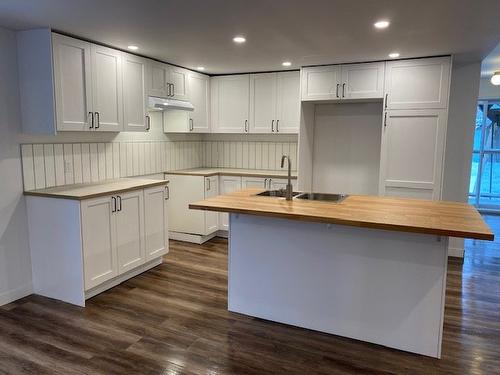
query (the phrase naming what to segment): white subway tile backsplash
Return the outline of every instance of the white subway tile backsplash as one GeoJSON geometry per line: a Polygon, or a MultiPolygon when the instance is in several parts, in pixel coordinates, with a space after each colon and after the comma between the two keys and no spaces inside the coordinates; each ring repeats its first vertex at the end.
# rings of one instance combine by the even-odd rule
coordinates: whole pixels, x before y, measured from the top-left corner
{"type": "Polygon", "coordinates": [[[238,141],[216,141],[161,141],[92,143],[26,144],[21,145],[24,185],[25,190],[30,190],[67,184],[96,182],[107,179],[160,173],[171,170],[200,167],[217,167],[263,169],[275,170],[280,168],[281,154],[290,154],[292,161],[292,168],[296,170],[297,142],[238,141]]]}

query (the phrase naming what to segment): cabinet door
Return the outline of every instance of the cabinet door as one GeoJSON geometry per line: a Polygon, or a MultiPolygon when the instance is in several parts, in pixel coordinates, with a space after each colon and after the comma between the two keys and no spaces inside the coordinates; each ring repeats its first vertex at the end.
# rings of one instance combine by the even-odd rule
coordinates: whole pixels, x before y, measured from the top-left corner
{"type": "Polygon", "coordinates": [[[268,183],[269,179],[267,178],[253,177],[242,177],[242,189],[251,188],[260,188],[264,189],[268,188],[268,183]]]}
{"type": "Polygon", "coordinates": [[[153,61],[149,61],[150,76],[148,75],[149,80],[148,87],[148,96],[160,97],[164,98],[168,96],[168,89],[167,85],[169,76],[169,66],[165,64],[159,62],[153,61]]]}
{"type": "Polygon", "coordinates": [[[194,107],[193,111],[189,113],[190,117],[189,131],[196,133],[210,133],[209,120],[209,97],[210,93],[209,88],[209,77],[200,74],[190,73],[188,79],[189,86],[190,100],[194,107]]]}
{"type": "Polygon", "coordinates": [[[325,100],[340,99],[341,71],[340,65],[331,65],[333,66],[309,67],[303,68],[301,71],[301,97],[303,101],[312,100],[325,100]]]}
{"type": "MultiPolygon", "coordinates": [[[[275,190],[286,189],[286,184],[287,186],[288,181],[285,177],[285,179],[279,178],[271,178],[270,181],[270,188],[271,190],[275,190]]],[[[296,190],[297,184],[297,180],[292,178],[291,182],[293,187],[293,190],[296,190]]]]}
{"type": "MultiPolygon", "coordinates": [[[[237,176],[220,176],[219,182],[220,194],[225,194],[236,191],[241,190],[242,178],[237,176]]],[[[229,230],[229,215],[226,213],[219,213],[219,228],[222,230],[229,230]]]]}
{"type": "Polygon", "coordinates": [[[118,275],[118,266],[115,239],[115,234],[114,207],[110,196],[82,201],[81,206],[82,232],[83,256],[84,262],[85,290],[88,290],[118,275]]]}
{"type": "Polygon", "coordinates": [[[379,194],[389,196],[397,196],[438,200],[441,196],[442,167],[444,155],[444,144],[447,118],[445,110],[400,110],[387,112],[386,125],[383,130],[382,140],[379,194]]]}
{"type": "Polygon", "coordinates": [[[116,224],[116,239],[119,274],[126,272],[144,263],[145,259],[144,236],[144,197],[143,190],[137,190],[117,195],[117,208],[115,216],[116,224]]]}
{"type": "Polygon", "coordinates": [[[145,244],[146,260],[154,259],[167,253],[168,251],[168,247],[166,216],[165,196],[166,186],[159,186],[150,188],[144,190],[144,206],[145,228],[145,244]]]}
{"type": "Polygon", "coordinates": [[[300,122],[300,72],[296,71],[291,72],[282,72],[277,74],[277,116],[275,130],[280,133],[292,133],[296,134],[299,132],[300,122]]]}
{"type": "Polygon", "coordinates": [[[165,133],[189,133],[191,128],[190,114],[188,111],[178,110],[165,110],[162,115],[163,117],[163,128],[165,133]]]}
{"type": "Polygon", "coordinates": [[[269,73],[265,74],[254,74],[250,76],[250,117],[249,121],[250,125],[249,131],[255,133],[270,133],[276,131],[276,122],[277,118],[276,107],[276,102],[277,82],[276,73],[269,73]]]}
{"type": "Polygon", "coordinates": [[[386,107],[389,109],[422,109],[427,108],[432,109],[447,108],[448,102],[450,67],[450,57],[437,58],[419,59],[387,62],[385,87],[386,97],[386,107]]]}
{"type": "Polygon", "coordinates": [[[377,62],[375,63],[349,64],[341,66],[342,74],[342,84],[341,95],[343,99],[372,99],[383,98],[384,88],[384,82],[385,62],[377,62]]]}
{"type": "Polygon", "coordinates": [[[53,50],[54,78],[57,130],[62,131],[89,131],[91,126],[92,106],[91,83],[91,71],[90,67],[91,63],[91,47],[90,43],[57,34],[52,34],[53,50]]]}
{"type": "Polygon", "coordinates": [[[167,210],[169,221],[169,231],[202,235],[205,233],[205,211],[193,210],[189,209],[189,204],[193,202],[203,200],[205,196],[205,184],[203,176],[171,175],[164,176],[169,182],[169,200],[167,210]]]}
{"type": "Polygon", "coordinates": [[[146,105],[146,98],[147,100],[146,88],[147,63],[145,59],[129,54],[123,53],[123,95],[124,117],[124,131],[144,131],[149,130],[149,118],[147,118],[146,105]]]}
{"type": "Polygon", "coordinates": [[[171,94],[174,99],[181,100],[189,100],[188,70],[182,68],[170,66],[169,80],[168,80],[171,85],[171,94]]]}
{"type": "Polygon", "coordinates": [[[123,104],[122,85],[123,81],[122,70],[122,54],[120,51],[97,45],[91,45],[92,59],[92,86],[93,108],[95,115],[95,129],[101,131],[113,131],[117,132],[123,130],[123,104]]]}
{"type": "MultiPolygon", "coordinates": [[[[205,235],[210,234],[218,230],[218,212],[205,211],[205,235]]],[[[218,176],[211,176],[209,177],[205,177],[205,199],[219,195],[218,182],[218,176]]]]}
{"type": "Polygon", "coordinates": [[[212,87],[212,123],[214,132],[229,133],[241,133],[248,132],[249,104],[249,75],[235,75],[233,76],[216,77],[211,81],[212,87]]]}

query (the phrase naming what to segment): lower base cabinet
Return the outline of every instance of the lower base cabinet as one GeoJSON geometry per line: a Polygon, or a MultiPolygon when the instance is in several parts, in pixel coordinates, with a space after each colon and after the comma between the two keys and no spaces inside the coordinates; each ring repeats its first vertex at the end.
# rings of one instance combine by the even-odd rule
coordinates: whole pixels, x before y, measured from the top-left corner
{"type": "Polygon", "coordinates": [[[67,199],[27,196],[30,242],[32,253],[33,283],[35,293],[82,306],[86,305],[84,300],[160,263],[161,257],[168,252],[168,234],[167,213],[168,187],[161,185],[148,188],[78,201],[67,199]]]}

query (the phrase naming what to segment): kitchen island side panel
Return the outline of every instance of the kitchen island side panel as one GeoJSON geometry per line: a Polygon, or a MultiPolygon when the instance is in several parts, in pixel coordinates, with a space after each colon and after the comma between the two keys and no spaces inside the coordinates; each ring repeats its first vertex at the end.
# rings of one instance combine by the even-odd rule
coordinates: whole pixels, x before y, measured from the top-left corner
{"type": "Polygon", "coordinates": [[[325,224],[239,214],[230,214],[230,221],[228,309],[234,312],[383,345],[389,347],[438,358],[440,354],[443,320],[447,262],[447,237],[325,224]]]}

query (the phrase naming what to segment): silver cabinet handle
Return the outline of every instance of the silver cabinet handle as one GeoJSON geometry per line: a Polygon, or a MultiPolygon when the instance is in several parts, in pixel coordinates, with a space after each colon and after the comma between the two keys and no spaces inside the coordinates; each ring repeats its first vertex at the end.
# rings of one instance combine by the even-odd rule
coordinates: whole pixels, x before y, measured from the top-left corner
{"type": "Polygon", "coordinates": [[[121,196],[117,196],[118,201],[119,205],[119,209],[118,207],[116,211],[120,212],[121,210],[122,212],[122,200],[121,196]]]}
{"type": "Polygon", "coordinates": [[[169,198],[169,186],[167,186],[169,185],[165,186],[165,200],[168,200],[169,198]]]}
{"type": "Polygon", "coordinates": [[[191,117],[189,120],[190,128],[189,126],[189,131],[193,131],[194,129],[194,121],[191,117]]]}
{"type": "Polygon", "coordinates": [[[205,190],[210,191],[211,189],[211,183],[210,178],[207,178],[207,189],[205,190]]]}
{"type": "Polygon", "coordinates": [[[271,127],[273,133],[274,131],[274,120],[271,121],[271,127]]]}
{"type": "Polygon", "coordinates": [[[95,129],[99,129],[100,127],[100,116],[99,112],[95,112],[96,121],[95,125],[95,129]]]}
{"type": "Polygon", "coordinates": [[[343,83],[342,86],[342,98],[346,97],[345,96],[345,85],[347,84],[343,83]]]}
{"type": "Polygon", "coordinates": [[[273,179],[269,178],[268,188],[271,189],[272,181],[272,180],[273,179]]]}
{"type": "Polygon", "coordinates": [[[112,198],[112,208],[111,212],[113,213],[116,212],[116,197],[112,196],[114,197],[110,197],[112,198]]]}
{"type": "Polygon", "coordinates": [[[265,178],[264,183],[264,188],[267,189],[267,180],[269,179],[265,178]]]}
{"type": "Polygon", "coordinates": [[[151,127],[151,123],[150,116],[148,115],[146,115],[146,131],[149,131],[151,127]]]}
{"type": "Polygon", "coordinates": [[[388,93],[386,93],[385,98],[385,103],[384,108],[387,109],[388,103],[388,93]]]}
{"type": "Polygon", "coordinates": [[[386,128],[387,122],[387,112],[385,112],[384,115],[384,129],[386,128]]]}
{"type": "Polygon", "coordinates": [[[276,132],[279,132],[279,120],[277,120],[276,123],[276,132]]]}
{"type": "Polygon", "coordinates": [[[171,83],[167,83],[167,96],[172,96],[171,83]]]}
{"type": "Polygon", "coordinates": [[[248,120],[245,120],[245,132],[248,132],[248,120]]]}
{"type": "Polygon", "coordinates": [[[340,84],[337,84],[336,87],[336,97],[339,98],[339,88],[340,84]]]}
{"type": "Polygon", "coordinates": [[[88,115],[90,115],[91,120],[90,121],[89,129],[93,129],[94,127],[94,114],[93,112],[89,112],[88,115]]]}
{"type": "Polygon", "coordinates": [[[170,96],[174,97],[175,95],[175,84],[172,84],[172,95],[170,96]]]}

